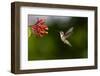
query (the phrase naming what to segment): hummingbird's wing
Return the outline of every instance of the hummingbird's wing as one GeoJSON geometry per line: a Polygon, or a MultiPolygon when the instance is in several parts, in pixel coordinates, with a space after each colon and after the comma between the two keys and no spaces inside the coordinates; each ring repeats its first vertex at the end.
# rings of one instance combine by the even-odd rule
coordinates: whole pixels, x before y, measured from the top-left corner
{"type": "Polygon", "coordinates": [[[67,38],[71,35],[74,28],[72,26],[65,34],[65,38],[67,38]]]}
{"type": "Polygon", "coordinates": [[[72,46],[68,40],[64,40],[64,43],[72,47],[72,46]]]}

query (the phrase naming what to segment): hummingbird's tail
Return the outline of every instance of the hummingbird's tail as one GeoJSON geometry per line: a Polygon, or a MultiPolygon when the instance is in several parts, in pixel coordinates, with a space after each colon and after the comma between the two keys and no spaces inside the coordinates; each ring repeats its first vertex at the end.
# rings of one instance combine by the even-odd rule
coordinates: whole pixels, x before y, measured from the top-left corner
{"type": "Polygon", "coordinates": [[[71,43],[67,40],[65,40],[64,43],[70,46],[71,47],[72,47],[71,43]]]}

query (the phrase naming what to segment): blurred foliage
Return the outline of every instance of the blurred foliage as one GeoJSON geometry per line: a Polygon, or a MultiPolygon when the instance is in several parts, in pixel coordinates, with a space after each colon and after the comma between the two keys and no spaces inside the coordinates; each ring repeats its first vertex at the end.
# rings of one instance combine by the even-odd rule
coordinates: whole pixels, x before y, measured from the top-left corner
{"type": "Polygon", "coordinates": [[[65,22],[61,22],[57,20],[50,20],[52,21],[45,23],[47,24],[49,29],[48,31],[48,35],[45,36],[41,38],[42,37],[36,37],[32,31],[29,25],[28,30],[28,60],[40,60],[61,59],[70,59],[83,58],[87,58],[88,56],[88,48],[87,44],[88,45],[87,41],[88,33],[87,34],[88,30],[87,19],[86,17],[72,17],[70,21],[69,22],[65,20],[65,22]],[[68,39],[69,41],[72,45],[72,47],[69,46],[63,43],[60,38],[59,32],[62,31],[66,32],[70,27],[72,27],[73,25],[74,29],[72,34],[68,39]]]}
{"type": "Polygon", "coordinates": [[[31,27],[28,27],[28,37],[30,37],[32,32],[31,31],[31,27]]]}

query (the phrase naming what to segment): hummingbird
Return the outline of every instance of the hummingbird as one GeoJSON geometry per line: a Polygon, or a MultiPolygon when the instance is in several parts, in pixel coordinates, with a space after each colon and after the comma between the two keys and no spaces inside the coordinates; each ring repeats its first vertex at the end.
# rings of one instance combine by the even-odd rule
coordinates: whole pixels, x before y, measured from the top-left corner
{"type": "Polygon", "coordinates": [[[72,34],[74,28],[72,26],[68,31],[64,33],[63,31],[58,32],[60,33],[60,37],[62,41],[63,42],[71,47],[72,47],[71,43],[66,39],[72,34]]]}

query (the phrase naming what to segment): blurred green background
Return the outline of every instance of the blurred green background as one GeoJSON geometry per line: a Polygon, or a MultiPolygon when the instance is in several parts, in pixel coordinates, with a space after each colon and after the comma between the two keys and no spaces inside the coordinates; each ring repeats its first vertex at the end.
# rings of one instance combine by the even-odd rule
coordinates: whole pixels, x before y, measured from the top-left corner
{"type": "Polygon", "coordinates": [[[39,16],[35,15],[28,15],[28,37],[29,35],[28,40],[28,60],[43,60],[60,59],[70,59],[87,58],[88,56],[88,40],[87,42],[88,36],[88,18],[86,17],[77,17],[61,16],[47,16],[37,15],[39,16]],[[46,25],[47,25],[49,29],[48,31],[48,35],[45,36],[41,38],[37,37],[33,34],[31,29],[30,26],[35,24],[37,19],[38,18],[46,18],[46,25]],[[61,41],[59,32],[62,31],[66,32],[70,27],[74,27],[73,33],[72,34],[68,39],[72,46],[72,47],[69,46],[65,44],[61,41]]]}

